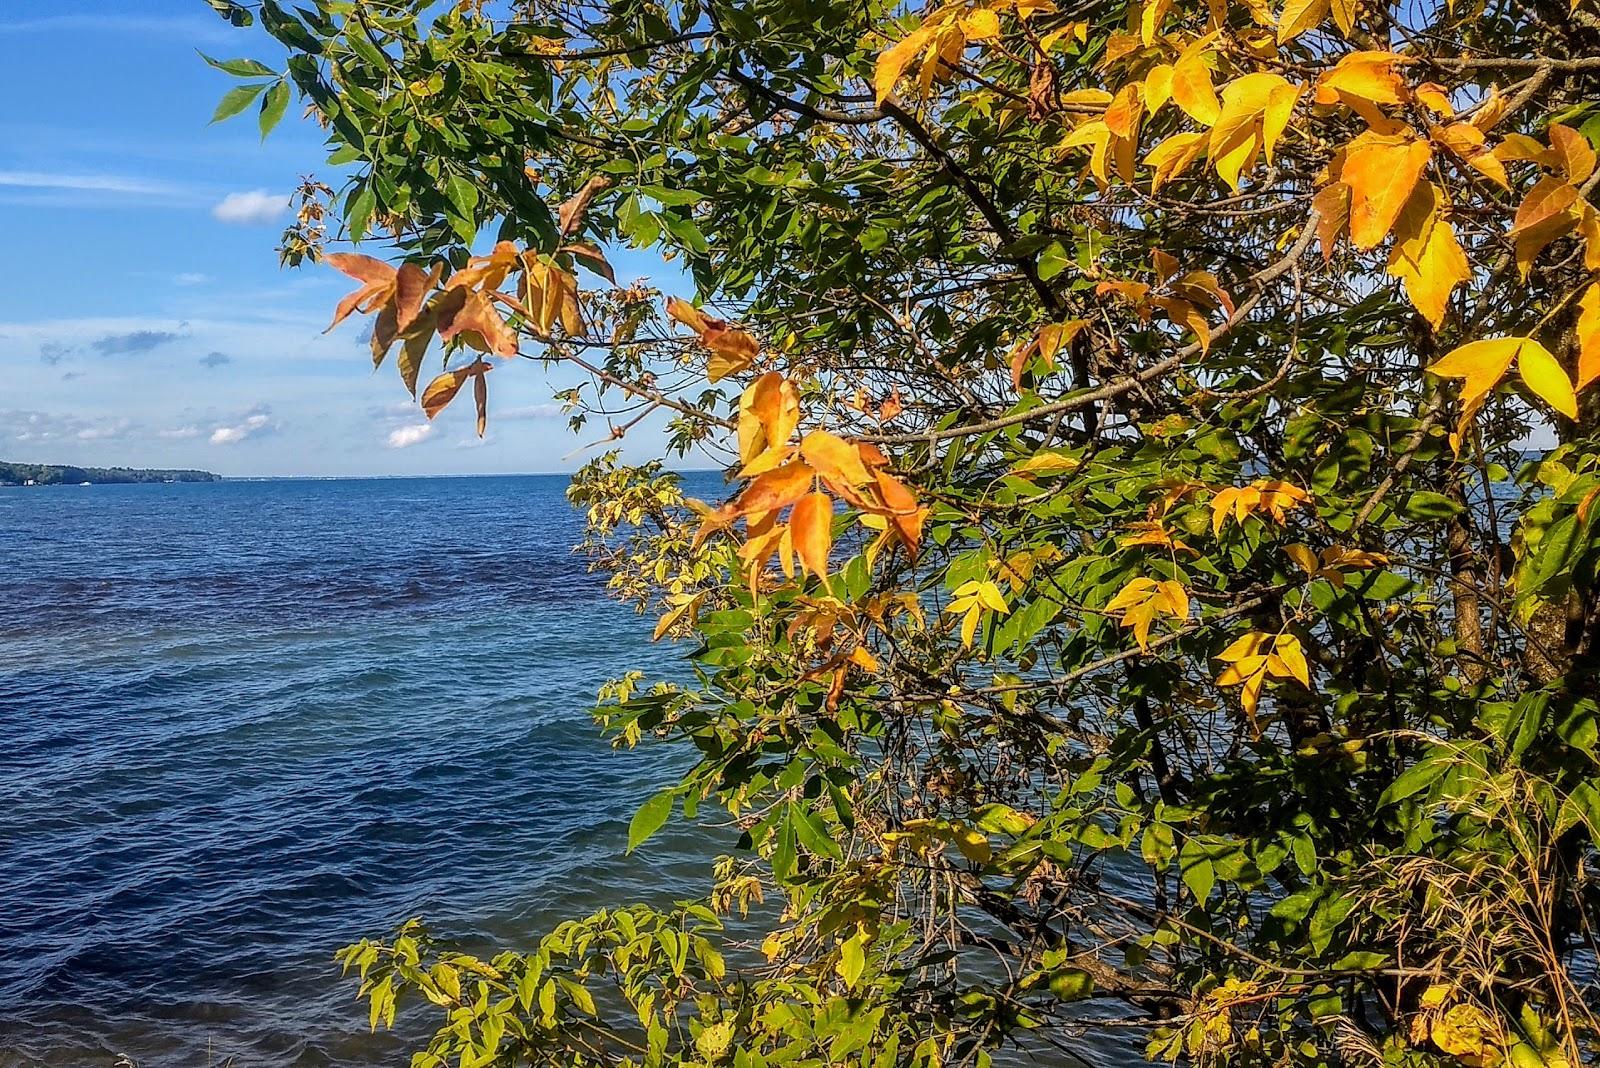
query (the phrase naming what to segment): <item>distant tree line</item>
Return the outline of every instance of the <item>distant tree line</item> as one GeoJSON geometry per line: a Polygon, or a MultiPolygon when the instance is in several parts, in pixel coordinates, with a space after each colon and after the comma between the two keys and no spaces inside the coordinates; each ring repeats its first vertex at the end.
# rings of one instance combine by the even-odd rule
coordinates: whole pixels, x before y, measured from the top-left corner
{"type": "Polygon", "coordinates": [[[73,466],[0,462],[0,485],[24,485],[31,481],[40,485],[91,483],[211,482],[221,480],[221,476],[201,470],[177,470],[117,468],[94,468],[73,466]]]}

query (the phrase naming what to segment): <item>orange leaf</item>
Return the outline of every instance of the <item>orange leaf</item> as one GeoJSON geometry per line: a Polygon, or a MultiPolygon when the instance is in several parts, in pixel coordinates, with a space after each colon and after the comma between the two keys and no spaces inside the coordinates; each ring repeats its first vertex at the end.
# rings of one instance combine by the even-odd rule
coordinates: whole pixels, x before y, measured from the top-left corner
{"type": "Polygon", "coordinates": [[[1600,377],[1600,283],[1594,283],[1586,290],[1579,302],[1579,314],[1576,330],[1579,349],[1577,389],[1581,391],[1600,377]]]}
{"type": "Polygon", "coordinates": [[[438,331],[441,341],[447,342],[459,335],[472,347],[504,357],[516,356],[519,348],[516,332],[510,328],[493,308],[489,297],[482,289],[470,292],[459,308],[447,319],[441,318],[438,331]]]}
{"type": "Polygon", "coordinates": [[[1351,188],[1343,182],[1334,182],[1317,193],[1312,203],[1317,213],[1316,226],[1325,261],[1330,260],[1340,234],[1344,232],[1348,224],[1351,199],[1351,188]]]}
{"type": "Polygon", "coordinates": [[[814,492],[807,494],[794,504],[789,521],[795,552],[804,568],[822,580],[826,578],[832,541],[833,501],[826,493],[814,492]]]}
{"type": "Polygon", "coordinates": [[[1214,89],[1210,73],[1205,64],[1203,52],[1181,57],[1174,66],[1171,87],[1171,95],[1174,103],[1194,120],[1206,126],[1212,126],[1217,120],[1222,108],[1214,89]]]}
{"type": "Polygon", "coordinates": [[[809,466],[799,461],[792,461],[756,477],[751,483],[728,507],[734,515],[747,515],[776,511],[796,502],[810,490],[815,474],[809,466]]]}
{"type": "Polygon", "coordinates": [[[471,364],[443,373],[434,378],[423,391],[421,403],[425,416],[432,421],[456,396],[468,378],[476,375],[480,377],[492,367],[480,359],[471,364]]]}
{"type": "Polygon", "coordinates": [[[780,373],[774,371],[761,375],[741,395],[738,428],[741,461],[747,465],[764,452],[783,448],[799,423],[799,404],[796,389],[780,373]]]}
{"type": "Polygon", "coordinates": [[[605,175],[594,175],[575,194],[561,205],[558,210],[558,229],[563,238],[571,236],[581,229],[583,217],[594,197],[600,192],[610,187],[613,181],[605,175]]]}
{"type": "Polygon", "coordinates": [[[1395,136],[1374,134],[1369,131],[1350,144],[1338,177],[1351,188],[1350,219],[1350,240],[1358,250],[1368,250],[1378,245],[1390,231],[1431,157],[1429,142],[1405,135],[1395,136]]]}
{"type": "Polygon", "coordinates": [[[1516,258],[1522,277],[1526,278],[1534,260],[1545,247],[1577,227],[1580,220],[1573,208],[1579,195],[1576,188],[1554,177],[1545,177],[1535,184],[1519,207],[1510,232],[1514,242],[1516,258]]]}
{"type": "Polygon", "coordinates": [[[1597,155],[1587,138],[1579,132],[1559,123],[1549,125],[1548,132],[1554,155],[1558,160],[1568,182],[1575,185],[1581,185],[1595,172],[1597,155]]]}

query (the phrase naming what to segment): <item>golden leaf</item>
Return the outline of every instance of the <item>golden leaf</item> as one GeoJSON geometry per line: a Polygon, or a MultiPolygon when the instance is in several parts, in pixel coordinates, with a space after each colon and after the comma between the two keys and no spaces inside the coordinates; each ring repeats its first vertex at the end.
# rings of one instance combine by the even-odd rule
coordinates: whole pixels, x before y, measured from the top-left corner
{"type": "Polygon", "coordinates": [[[1153,195],[1162,185],[1180,176],[1205,150],[1208,138],[1204,132],[1186,132],[1172,135],[1153,148],[1143,161],[1152,168],[1151,189],[1153,195]]]}
{"type": "Polygon", "coordinates": [[[1368,105],[1396,105],[1405,102],[1406,84],[1394,68],[1401,57],[1386,51],[1362,51],[1349,54],[1319,78],[1314,99],[1317,104],[1328,105],[1343,102],[1366,117],[1378,113],[1368,105]]]}
{"type": "Polygon", "coordinates": [[[1435,330],[1444,318],[1452,290],[1472,277],[1470,266],[1450,224],[1440,216],[1444,203],[1442,192],[1430,182],[1419,182],[1395,224],[1395,242],[1388,264],[1388,274],[1401,280],[1410,301],[1435,330]]]}
{"type": "Polygon", "coordinates": [[[1331,8],[1334,19],[1341,32],[1346,38],[1350,38],[1354,27],[1358,4],[1358,0],[1332,0],[1331,8]]]}
{"type": "Polygon", "coordinates": [[[1210,73],[1204,61],[1205,54],[1199,52],[1182,56],[1174,66],[1171,84],[1171,94],[1173,102],[1194,120],[1206,126],[1214,125],[1220,115],[1221,107],[1214,90],[1210,73]]]}
{"type": "Polygon", "coordinates": [[[1428,142],[1406,135],[1384,135],[1367,131],[1350,143],[1338,176],[1351,190],[1349,229],[1352,244],[1359,250],[1368,250],[1380,243],[1389,232],[1410,196],[1431,156],[1428,142]]]}
{"type": "Polygon", "coordinates": [[[421,403],[425,416],[430,420],[436,417],[456,396],[469,377],[480,377],[493,367],[481,360],[476,360],[472,364],[437,375],[422,392],[421,403]]]}
{"type": "Polygon", "coordinates": [[[748,466],[764,453],[775,453],[785,447],[799,422],[799,408],[798,395],[793,385],[777,372],[769,372],[760,376],[741,395],[738,428],[741,461],[748,466]]]}
{"type": "Polygon", "coordinates": [[[1287,0],[1278,18],[1277,29],[1277,43],[1281,45],[1318,25],[1329,13],[1331,6],[1331,0],[1287,0]]]}
{"type": "Polygon", "coordinates": [[[821,477],[833,484],[842,484],[846,487],[861,486],[871,481],[872,477],[863,463],[857,448],[826,430],[815,430],[805,435],[800,444],[801,456],[821,477]]]}
{"type": "Polygon", "coordinates": [[[1131,580],[1106,606],[1107,614],[1120,614],[1121,625],[1132,629],[1137,643],[1141,650],[1148,652],[1150,628],[1158,614],[1182,620],[1187,619],[1191,607],[1187,592],[1180,583],[1170,580],[1159,581],[1142,577],[1131,580]]]}

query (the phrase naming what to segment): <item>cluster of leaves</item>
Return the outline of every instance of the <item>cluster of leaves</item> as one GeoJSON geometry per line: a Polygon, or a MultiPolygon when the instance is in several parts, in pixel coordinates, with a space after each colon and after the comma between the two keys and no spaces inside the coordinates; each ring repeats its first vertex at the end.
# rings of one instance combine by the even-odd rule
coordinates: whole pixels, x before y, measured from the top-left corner
{"type": "MultiPolygon", "coordinates": [[[[631,674],[604,687],[597,719],[624,745],[667,738],[699,759],[633,819],[630,846],[714,804],[742,833],[698,904],[611,909],[488,962],[470,962],[413,932],[348,951],[378,1023],[404,993],[433,1001],[445,1016],[419,1064],[847,1065],[1059,1062],[1065,1051],[1120,1064],[1138,1053],[1205,1064],[1576,1065],[1600,1056],[1600,1004],[1582,977],[1600,915],[1592,879],[1600,833],[1600,210],[1600,20],[1591,0],[1415,5],[1369,0],[937,0],[918,10],[887,0],[538,0],[440,5],[418,0],[311,0],[304,9],[206,0],[237,24],[259,15],[350,181],[330,204],[343,229],[325,236],[315,185],[284,247],[291,260],[321,257],[362,283],[338,312],[374,314],[374,360],[394,349],[409,389],[435,340],[444,363],[419,396],[431,418],[472,381],[482,428],[488,370],[514,358],[571,364],[583,381],[562,394],[575,420],[606,419],[609,442],[663,413],[669,452],[710,457],[736,484],[724,502],[691,502],[659,462],[630,469],[610,454],[580,472],[571,496],[589,512],[585,548],[621,598],[658,616],[657,637],[683,639],[691,671],[674,683],[631,674]],[[615,284],[607,252],[627,244],[683,263],[695,299],[615,284]],[[324,240],[379,236],[391,254],[323,253],[324,240]]],[[[269,95],[273,68],[218,61],[269,95]]]]}

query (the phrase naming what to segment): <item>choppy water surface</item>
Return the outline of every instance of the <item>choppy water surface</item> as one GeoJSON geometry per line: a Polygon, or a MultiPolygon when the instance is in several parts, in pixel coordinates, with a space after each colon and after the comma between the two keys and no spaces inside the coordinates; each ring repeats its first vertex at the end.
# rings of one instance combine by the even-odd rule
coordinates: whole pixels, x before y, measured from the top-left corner
{"type": "Polygon", "coordinates": [[[672,650],[649,645],[647,624],[612,602],[569,550],[579,529],[558,477],[253,482],[0,489],[0,1065],[99,1065],[124,1052],[143,1065],[404,1063],[394,1039],[366,1035],[365,1018],[330,963],[334,949],[420,913],[468,943],[525,943],[557,917],[582,914],[602,900],[663,900],[702,883],[704,846],[665,833],[640,860],[618,860],[632,808],[666,774],[661,753],[615,753],[597,735],[586,713],[598,683],[630,666],[671,667],[672,650]]]}

